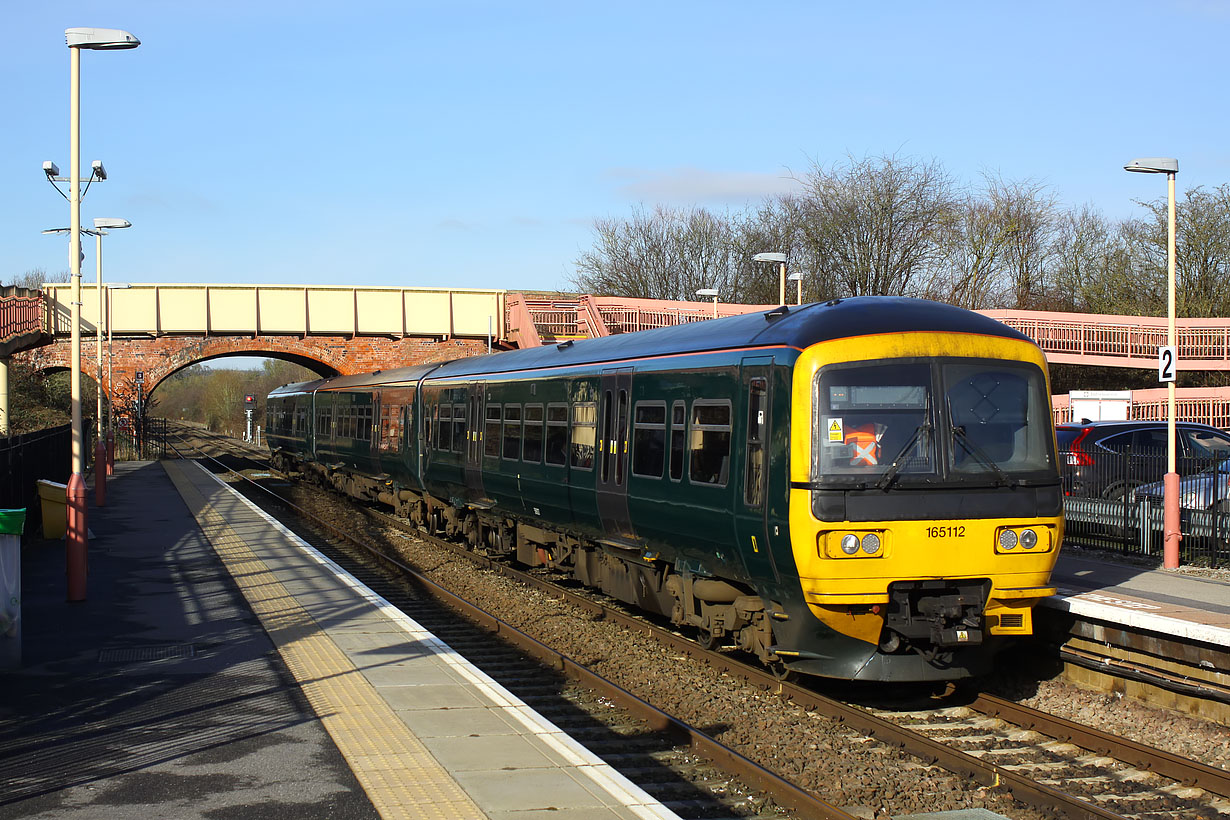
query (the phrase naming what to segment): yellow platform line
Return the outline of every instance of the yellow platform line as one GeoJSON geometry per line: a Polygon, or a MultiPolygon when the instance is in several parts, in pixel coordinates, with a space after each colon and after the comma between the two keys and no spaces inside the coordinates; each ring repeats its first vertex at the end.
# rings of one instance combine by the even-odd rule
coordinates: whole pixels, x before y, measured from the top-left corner
{"type": "Polygon", "coordinates": [[[472,818],[480,820],[486,816],[446,770],[434,758],[347,657],[291,595],[190,480],[179,462],[163,461],[163,466],[208,539],[260,620],[307,699],[382,818],[472,818]]]}

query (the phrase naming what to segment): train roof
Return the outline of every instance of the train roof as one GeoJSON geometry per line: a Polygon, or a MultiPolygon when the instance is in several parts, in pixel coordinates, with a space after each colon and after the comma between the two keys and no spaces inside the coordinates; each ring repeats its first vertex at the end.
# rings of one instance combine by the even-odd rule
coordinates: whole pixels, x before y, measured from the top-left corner
{"type": "Polygon", "coordinates": [[[366,374],[334,377],[282,386],[269,393],[271,397],[308,393],[322,389],[346,389],[417,381],[430,372],[433,378],[458,378],[482,373],[523,371],[712,351],[767,347],[803,348],[821,342],[844,338],[905,332],[951,332],[995,336],[1031,342],[1027,336],[987,316],[946,304],[903,297],[867,296],[794,306],[632,333],[458,359],[446,363],[396,368],[366,374]]]}
{"type": "Polygon", "coordinates": [[[344,389],[365,387],[377,385],[384,386],[402,383],[417,383],[421,376],[439,366],[435,364],[392,368],[363,374],[334,376],[315,380],[284,385],[270,391],[269,396],[276,397],[313,392],[320,389],[344,389]]]}
{"type": "Polygon", "coordinates": [[[940,303],[913,298],[870,296],[778,308],[759,312],[662,328],[455,360],[440,367],[431,378],[460,377],[492,371],[503,372],[588,364],[720,350],[767,347],[792,347],[800,350],[816,343],[842,338],[903,332],[952,332],[996,336],[1032,342],[1029,338],[1006,325],[975,312],[940,303]]]}

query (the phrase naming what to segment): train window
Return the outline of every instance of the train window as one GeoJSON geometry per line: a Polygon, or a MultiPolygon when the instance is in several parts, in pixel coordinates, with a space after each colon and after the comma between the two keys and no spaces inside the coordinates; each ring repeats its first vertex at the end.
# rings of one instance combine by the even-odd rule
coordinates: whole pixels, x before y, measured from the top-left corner
{"type": "Polygon", "coordinates": [[[622,388],[619,392],[617,419],[617,425],[612,437],[615,457],[615,481],[617,485],[622,485],[625,480],[627,457],[628,408],[629,402],[628,391],[622,388]]]}
{"type": "Polygon", "coordinates": [[[946,404],[951,424],[949,469],[954,473],[1001,479],[1004,472],[1027,472],[1051,469],[1051,417],[1045,402],[1045,382],[1039,368],[996,362],[944,363],[943,370],[946,404]]]}
{"type": "Polygon", "coordinates": [[[333,437],[333,417],[330,406],[321,406],[317,411],[316,434],[319,439],[329,439],[333,437]]]}
{"type": "Polygon", "coordinates": [[[506,405],[503,432],[502,458],[510,460],[519,460],[521,455],[522,428],[521,409],[520,405],[506,405]]]}
{"type": "Polygon", "coordinates": [[[500,454],[501,407],[499,404],[489,403],[486,408],[486,416],[484,450],[484,456],[498,458],[500,454]]]}
{"type": "Polygon", "coordinates": [[[376,426],[374,423],[374,408],[371,404],[358,408],[358,415],[356,420],[358,425],[357,436],[361,441],[372,442],[376,431],[376,426]]]}
{"type": "Polygon", "coordinates": [[[452,409],[450,404],[440,404],[437,408],[437,418],[438,424],[436,436],[436,444],[437,448],[443,451],[450,451],[452,448],[452,409]]]}
{"type": "Polygon", "coordinates": [[[544,409],[542,405],[526,405],[524,409],[524,423],[523,460],[530,463],[537,463],[542,461],[543,453],[543,431],[544,409]]]}
{"type": "Polygon", "coordinates": [[[379,451],[389,453],[400,452],[402,407],[395,404],[382,404],[380,410],[380,426],[378,446],[379,451]]]}
{"type": "Polygon", "coordinates": [[[936,438],[934,434],[935,404],[932,399],[932,369],[929,363],[905,361],[879,365],[834,366],[823,369],[818,377],[816,398],[818,415],[815,426],[816,471],[820,477],[846,477],[852,480],[868,481],[900,482],[935,473],[936,438]]]}
{"type": "Polygon", "coordinates": [[[661,479],[665,460],[666,438],[666,406],[664,402],[638,402],[634,409],[634,425],[632,471],[633,475],[657,478],[661,479]]]}
{"type": "Polygon", "coordinates": [[[724,486],[728,483],[729,473],[731,429],[731,405],[729,401],[697,400],[693,402],[689,436],[690,462],[689,479],[694,483],[724,486]]]}
{"type": "Polygon", "coordinates": [[[575,469],[592,470],[594,461],[596,438],[597,406],[595,402],[576,403],[572,408],[571,465],[575,469]]]}
{"type": "Polygon", "coordinates": [[[686,405],[684,401],[677,401],[672,405],[670,459],[670,480],[675,481],[681,481],[684,473],[686,405]]]}
{"type": "Polygon", "coordinates": [[[767,429],[767,416],[769,408],[766,401],[767,391],[767,381],[762,378],[751,378],[748,385],[748,410],[746,456],[746,467],[744,481],[744,503],[750,507],[759,507],[763,502],[765,448],[765,433],[767,429]]]}
{"type": "Polygon", "coordinates": [[[547,408],[547,417],[545,463],[553,465],[563,465],[567,464],[568,440],[568,406],[564,404],[550,404],[547,408]]]}
{"type": "Polygon", "coordinates": [[[608,390],[604,394],[603,408],[602,430],[600,444],[603,451],[601,455],[602,468],[601,473],[601,480],[605,485],[610,479],[612,458],[610,456],[614,451],[613,445],[608,449],[607,442],[613,440],[612,421],[613,412],[612,401],[612,391],[608,390]]]}
{"type": "Polygon", "coordinates": [[[459,453],[466,452],[467,432],[467,405],[463,403],[453,405],[453,427],[452,450],[459,453]]]}

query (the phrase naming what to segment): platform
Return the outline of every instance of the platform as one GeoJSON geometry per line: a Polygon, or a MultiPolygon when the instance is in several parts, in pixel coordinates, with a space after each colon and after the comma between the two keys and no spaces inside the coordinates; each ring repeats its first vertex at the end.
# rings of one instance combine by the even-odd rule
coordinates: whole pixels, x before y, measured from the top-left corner
{"type": "Polygon", "coordinates": [[[1131,566],[1061,553],[1051,578],[1059,594],[1041,602],[1043,606],[1069,612],[1075,615],[1230,649],[1230,582],[1196,576],[1174,571],[1131,566]]]}
{"type": "Polygon", "coordinates": [[[550,818],[554,820],[676,817],[673,813],[192,461],[118,463],[105,509],[91,509],[89,597],[84,603],[64,603],[63,542],[24,550],[23,668],[0,674],[0,752],[0,818],[29,816],[294,818],[550,818]]]}

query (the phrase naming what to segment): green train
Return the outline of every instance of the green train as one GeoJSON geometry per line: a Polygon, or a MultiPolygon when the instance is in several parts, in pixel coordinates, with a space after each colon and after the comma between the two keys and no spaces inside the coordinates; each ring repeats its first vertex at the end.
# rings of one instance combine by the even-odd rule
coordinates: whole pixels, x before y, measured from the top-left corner
{"type": "Polygon", "coordinates": [[[268,396],[266,424],[276,466],[362,499],[386,504],[428,531],[463,539],[474,549],[564,571],[585,584],[692,630],[703,645],[731,645],[752,654],[777,672],[871,681],[936,681],[983,674],[1006,639],[1032,634],[1032,605],[1054,592],[1049,579],[1063,536],[1062,503],[1045,358],[1030,339],[989,318],[947,305],[906,298],[858,297],[653,330],[284,386],[268,396]]]}

